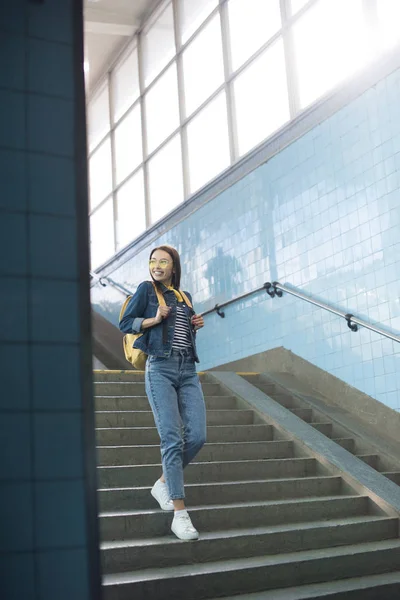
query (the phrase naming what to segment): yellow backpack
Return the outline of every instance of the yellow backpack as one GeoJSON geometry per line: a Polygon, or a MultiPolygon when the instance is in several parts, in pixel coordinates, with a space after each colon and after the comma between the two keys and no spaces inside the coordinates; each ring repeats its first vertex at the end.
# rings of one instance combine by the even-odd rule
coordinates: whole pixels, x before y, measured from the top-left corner
{"type": "MultiPolygon", "coordinates": [[[[140,370],[144,370],[147,358],[147,354],[141,350],[133,347],[134,341],[143,335],[142,332],[137,334],[125,334],[123,341],[123,347],[126,360],[133,365],[134,368],[140,370]]],[[[160,306],[167,306],[163,296],[154,283],[153,286],[160,306]]],[[[132,297],[130,294],[125,300],[120,311],[119,320],[120,322],[132,297]]],[[[184,293],[179,290],[180,293],[189,307],[193,307],[184,293]]]]}

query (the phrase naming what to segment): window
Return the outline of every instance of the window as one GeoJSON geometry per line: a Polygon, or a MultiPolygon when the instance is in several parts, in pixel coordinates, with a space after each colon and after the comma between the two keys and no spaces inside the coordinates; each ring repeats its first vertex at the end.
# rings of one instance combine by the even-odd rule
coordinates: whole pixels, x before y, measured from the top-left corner
{"type": "Polygon", "coordinates": [[[290,0],[291,8],[292,15],[296,14],[299,10],[303,8],[309,1],[310,0],[290,0]]]}
{"type": "Polygon", "coordinates": [[[180,29],[181,33],[181,42],[182,44],[186,43],[208,16],[218,5],[218,0],[179,0],[180,29]]]}
{"type": "Polygon", "coordinates": [[[224,73],[220,24],[220,17],[218,15],[213,18],[190,44],[183,54],[184,85],[186,114],[188,117],[197,108],[223,83],[224,77],[224,73]]]}
{"type": "Polygon", "coordinates": [[[141,120],[141,111],[140,104],[137,104],[120,123],[115,130],[114,141],[116,185],[120,184],[142,161],[143,156],[142,149],[141,120]]]}
{"type": "Polygon", "coordinates": [[[109,92],[107,82],[89,103],[88,108],[88,140],[89,152],[91,152],[107,134],[110,130],[110,119],[109,96],[109,92]]]}
{"type": "Polygon", "coordinates": [[[149,162],[148,170],[149,176],[149,185],[150,205],[151,223],[156,222],[172,210],[183,201],[183,183],[182,166],[181,143],[180,135],[177,135],[162,148],[149,162]]]}
{"type": "Polygon", "coordinates": [[[154,14],[129,44],[87,104],[91,224],[101,230],[92,239],[92,259],[99,264],[117,249],[122,248],[229,167],[232,160],[237,160],[275,134],[300,112],[388,51],[396,53],[400,45],[400,0],[160,0],[151,3],[157,6],[154,14]]]}
{"type": "Polygon", "coordinates": [[[329,0],[321,0],[301,17],[293,27],[295,54],[298,74],[300,102],[302,108],[310,104],[353,73],[365,63],[369,55],[367,33],[364,18],[362,0],[337,0],[333,3],[329,0]]]}
{"type": "Polygon", "coordinates": [[[174,27],[172,3],[171,2],[142,37],[143,49],[143,55],[144,79],[146,88],[175,55],[174,27]]]}
{"type": "Polygon", "coordinates": [[[399,25],[400,21],[400,3],[396,0],[377,0],[377,11],[380,43],[384,49],[386,49],[400,42],[400,29],[399,25]]]}
{"type": "Polygon", "coordinates": [[[156,83],[151,88],[147,93],[145,97],[146,107],[147,131],[147,149],[148,153],[153,152],[179,125],[179,106],[177,82],[177,70],[175,62],[156,83]]]}
{"type": "Polygon", "coordinates": [[[269,48],[252,63],[238,76],[233,85],[236,114],[239,156],[243,155],[270,135],[289,120],[289,103],[286,78],[283,44],[281,38],[269,48]]]}
{"type": "Polygon", "coordinates": [[[190,182],[190,193],[194,192],[230,165],[229,135],[228,131],[227,110],[225,92],[222,92],[210,103],[189,123],[187,128],[190,182]]]}
{"type": "Polygon", "coordinates": [[[144,189],[143,170],[141,169],[132,177],[118,190],[116,200],[117,211],[116,218],[116,234],[117,238],[116,242],[117,250],[119,250],[140,235],[146,229],[145,208],[145,196],[144,189]]]}
{"type": "Polygon", "coordinates": [[[238,68],[275,34],[281,29],[281,23],[280,4],[279,0],[229,0],[228,5],[229,26],[232,67],[234,71],[238,68]]]}
{"type": "Polygon", "coordinates": [[[109,136],[104,143],[99,147],[91,157],[89,161],[89,175],[90,197],[90,206],[92,210],[106,198],[112,191],[112,168],[111,145],[109,136]]]}
{"type": "Polygon", "coordinates": [[[112,78],[113,119],[115,124],[121,118],[139,96],[139,84],[138,61],[137,49],[134,48],[113,71],[112,78]]]}
{"type": "Polygon", "coordinates": [[[98,267],[114,254],[115,250],[114,237],[114,219],[112,198],[110,198],[90,217],[91,247],[91,264],[93,269],[98,267]]]}

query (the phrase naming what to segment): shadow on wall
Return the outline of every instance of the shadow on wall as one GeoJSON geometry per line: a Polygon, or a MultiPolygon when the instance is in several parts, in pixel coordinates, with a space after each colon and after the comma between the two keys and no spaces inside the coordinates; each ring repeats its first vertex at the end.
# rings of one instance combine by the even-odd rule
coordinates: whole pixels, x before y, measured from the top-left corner
{"type": "Polygon", "coordinates": [[[242,268],[239,261],[233,256],[224,252],[222,247],[218,247],[215,256],[208,261],[204,270],[203,275],[208,282],[210,297],[214,299],[215,304],[229,300],[233,297],[239,295],[239,279],[242,268]]]}

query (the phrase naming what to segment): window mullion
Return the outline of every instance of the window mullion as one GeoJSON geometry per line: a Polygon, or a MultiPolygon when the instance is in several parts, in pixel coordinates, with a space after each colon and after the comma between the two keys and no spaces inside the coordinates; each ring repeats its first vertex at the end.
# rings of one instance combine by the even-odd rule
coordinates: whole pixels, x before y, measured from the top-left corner
{"type": "Polygon", "coordinates": [[[145,88],[144,81],[143,55],[142,48],[142,34],[141,31],[138,35],[137,43],[138,61],[138,73],[140,97],[139,101],[141,105],[141,118],[142,140],[143,170],[144,193],[145,209],[145,218],[146,228],[150,227],[151,221],[149,188],[148,173],[147,148],[146,112],[144,92],[145,88]]]}
{"type": "Polygon", "coordinates": [[[282,26],[282,33],[284,50],[287,84],[289,101],[290,119],[293,119],[298,113],[300,109],[299,93],[297,73],[295,59],[293,32],[293,26],[288,24],[291,14],[289,4],[291,0],[280,0],[280,6],[282,26]]]}
{"type": "Polygon", "coordinates": [[[224,70],[224,84],[226,96],[229,143],[230,151],[230,163],[233,164],[237,159],[239,155],[234,101],[233,86],[231,75],[232,68],[231,67],[231,54],[229,40],[229,30],[228,7],[227,2],[220,0],[220,18],[221,26],[222,46],[224,70]]]}
{"type": "Polygon", "coordinates": [[[174,30],[176,50],[177,72],[178,92],[179,114],[181,141],[182,169],[183,179],[184,201],[190,194],[190,174],[188,154],[188,147],[187,128],[183,126],[186,112],[185,105],[184,82],[183,60],[181,50],[180,25],[180,11],[179,0],[173,0],[173,8],[174,30]]]}
{"type": "Polygon", "coordinates": [[[114,122],[113,114],[114,114],[113,108],[114,106],[112,88],[112,79],[110,70],[107,74],[107,79],[109,102],[110,135],[111,155],[111,176],[112,190],[111,194],[113,210],[113,224],[114,246],[114,252],[117,252],[117,219],[118,213],[115,190],[116,186],[116,165],[115,142],[115,130],[113,122],[114,122]]]}

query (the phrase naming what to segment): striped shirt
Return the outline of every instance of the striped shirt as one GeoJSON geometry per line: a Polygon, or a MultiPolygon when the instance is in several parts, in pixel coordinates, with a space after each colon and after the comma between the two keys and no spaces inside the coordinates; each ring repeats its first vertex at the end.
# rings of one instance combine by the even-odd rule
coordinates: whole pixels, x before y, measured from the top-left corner
{"type": "Polygon", "coordinates": [[[178,302],[177,306],[177,310],[175,328],[174,336],[172,344],[172,348],[187,348],[192,345],[191,340],[189,328],[189,323],[184,308],[178,302]]]}

